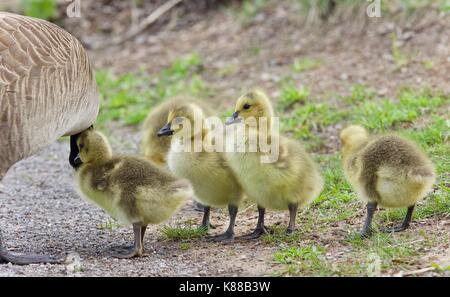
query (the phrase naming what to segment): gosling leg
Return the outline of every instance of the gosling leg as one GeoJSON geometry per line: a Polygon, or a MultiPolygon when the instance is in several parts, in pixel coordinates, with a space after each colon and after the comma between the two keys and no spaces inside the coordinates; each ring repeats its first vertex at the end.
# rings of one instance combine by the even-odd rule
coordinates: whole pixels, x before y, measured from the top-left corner
{"type": "Polygon", "coordinates": [[[209,228],[213,229],[215,228],[210,222],[210,207],[208,206],[204,206],[204,211],[201,226],[200,224],[199,228],[203,228],[207,230],[211,229],[209,228]]]}
{"type": "Polygon", "coordinates": [[[363,228],[360,233],[361,237],[370,237],[372,233],[372,229],[371,227],[373,216],[375,212],[377,207],[377,203],[375,202],[369,202],[367,205],[367,214],[365,222],[363,228]]]}
{"type": "Polygon", "coordinates": [[[399,226],[392,228],[384,228],[380,231],[387,232],[400,232],[406,230],[409,226],[412,219],[413,212],[415,207],[415,205],[411,205],[413,206],[408,207],[406,216],[405,217],[403,223],[399,226]]]}
{"type": "MultiPolygon", "coordinates": [[[[128,251],[128,252],[134,249],[135,248],[135,244],[133,242],[133,245],[125,245],[115,246],[110,249],[116,252],[121,252],[128,251]]],[[[141,227],[141,239],[143,243],[145,233],[147,226],[148,225],[145,225],[141,227]]]]}
{"type": "Polygon", "coordinates": [[[288,206],[289,211],[290,215],[290,219],[288,227],[286,231],[286,234],[292,234],[295,230],[295,224],[297,213],[298,208],[298,204],[294,204],[290,203],[288,206]]]}
{"type": "Polygon", "coordinates": [[[234,239],[234,230],[235,222],[237,215],[238,211],[238,207],[233,205],[229,205],[228,208],[230,221],[229,219],[229,225],[227,229],[223,234],[216,236],[214,236],[210,237],[211,240],[219,242],[229,241],[233,241],[234,239]]]}
{"type": "Polygon", "coordinates": [[[205,206],[202,204],[196,201],[194,201],[193,206],[194,210],[198,211],[199,212],[204,212],[206,206],[205,206]]]}
{"type": "Polygon", "coordinates": [[[268,228],[264,225],[265,208],[262,208],[262,207],[258,205],[258,219],[256,229],[251,233],[247,235],[245,235],[241,237],[240,238],[248,240],[258,238],[265,234],[269,234],[268,228]]]}
{"type": "Polygon", "coordinates": [[[129,259],[135,257],[140,257],[142,256],[144,251],[143,244],[143,240],[146,227],[147,226],[144,226],[140,223],[134,223],[133,225],[134,237],[134,245],[130,250],[126,251],[123,253],[115,253],[114,252],[113,257],[123,259],[129,259]]]}
{"type": "Polygon", "coordinates": [[[141,228],[141,242],[143,246],[144,237],[147,227],[147,225],[143,225],[141,228]]]}
{"type": "Polygon", "coordinates": [[[40,264],[42,263],[55,264],[62,263],[64,259],[45,255],[38,255],[34,254],[28,255],[14,255],[9,252],[5,248],[2,243],[2,236],[0,230],[0,263],[10,263],[18,265],[40,264]]]}

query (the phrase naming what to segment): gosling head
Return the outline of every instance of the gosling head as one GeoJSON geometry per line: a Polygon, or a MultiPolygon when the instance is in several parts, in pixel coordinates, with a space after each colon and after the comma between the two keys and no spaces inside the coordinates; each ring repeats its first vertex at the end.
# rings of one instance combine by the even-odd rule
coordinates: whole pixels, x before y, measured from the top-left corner
{"type": "Polygon", "coordinates": [[[194,104],[185,104],[169,111],[166,125],[164,125],[157,133],[158,137],[165,136],[175,135],[184,130],[189,135],[193,136],[198,133],[202,131],[202,125],[198,125],[198,123],[202,123],[203,119],[203,113],[202,109],[198,106],[194,104]]]}
{"type": "Polygon", "coordinates": [[[259,90],[253,90],[239,97],[235,106],[235,111],[230,118],[226,122],[227,125],[235,123],[242,121],[246,122],[251,119],[257,121],[261,118],[266,118],[269,124],[273,116],[273,110],[272,105],[268,97],[263,91],[259,90]]]}
{"type": "Polygon", "coordinates": [[[112,156],[112,152],[108,142],[105,136],[101,133],[91,128],[88,129],[80,134],[77,140],[77,144],[79,151],[78,157],[74,160],[77,162],[86,164],[90,163],[103,162],[109,160],[112,156]]]}
{"type": "Polygon", "coordinates": [[[367,132],[363,127],[356,125],[352,125],[342,130],[340,134],[340,139],[343,147],[343,151],[344,155],[346,155],[354,149],[356,148],[367,140],[369,136],[367,132]]]}

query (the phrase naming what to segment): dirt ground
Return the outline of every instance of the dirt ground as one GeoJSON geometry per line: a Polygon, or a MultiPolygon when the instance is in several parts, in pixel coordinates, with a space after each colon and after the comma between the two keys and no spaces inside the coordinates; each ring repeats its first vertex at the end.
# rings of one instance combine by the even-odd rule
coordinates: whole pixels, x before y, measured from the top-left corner
{"type": "MultiPolygon", "coordinates": [[[[201,17],[194,17],[183,26],[176,26],[176,15],[172,15],[170,20],[122,45],[90,51],[91,59],[98,69],[108,68],[118,73],[135,72],[141,67],[154,74],[169,65],[175,58],[197,51],[205,63],[205,67],[202,77],[213,90],[210,101],[216,103],[219,109],[231,108],[235,98],[248,88],[258,86],[265,88],[275,99],[278,95],[278,82],[291,70],[290,66],[297,57],[308,57],[322,61],[321,66],[304,73],[293,74],[297,84],[310,86],[312,98],[334,101],[339,100],[338,95],[347,95],[353,84],[362,83],[374,88],[381,95],[394,95],[402,85],[420,88],[425,86],[450,93],[450,17],[438,17],[434,12],[413,16],[408,19],[390,18],[371,19],[357,16],[343,24],[338,17],[320,25],[306,23],[291,6],[284,3],[262,9],[249,24],[244,25],[225,9],[205,10],[201,17]],[[392,52],[392,33],[396,33],[398,45],[409,61],[397,70],[392,52]],[[424,68],[424,61],[432,61],[434,68],[424,68]],[[260,52],[256,57],[252,52],[255,48],[260,52]],[[223,68],[232,69],[225,74],[223,68]]],[[[272,259],[277,246],[261,241],[244,242],[239,240],[227,245],[208,242],[204,239],[194,239],[189,244],[196,246],[183,251],[178,242],[161,239],[160,226],[150,227],[144,243],[148,249],[144,258],[125,261],[111,258],[107,252],[112,246],[131,243],[132,237],[131,227],[109,228],[103,225],[111,219],[105,213],[81,199],[74,189],[73,173],[67,161],[69,146],[66,140],[54,144],[38,154],[15,165],[2,181],[4,188],[0,189],[0,222],[5,243],[11,251],[45,253],[64,255],[73,250],[82,259],[74,263],[82,266],[73,273],[73,264],[17,266],[9,264],[0,266],[0,276],[62,276],[66,275],[101,276],[254,276],[275,274],[280,268],[272,259]]],[[[304,240],[336,248],[330,259],[345,254],[347,248],[333,238],[346,230],[359,228],[365,211],[361,207],[361,212],[350,222],[333,225],[324,239],[318,239],[313,230],[304,240]]],[[[116,152],[137,153],[140,134],[136,128],[119,127],[111,141],[116,152]]],[[[64,26],[89,45],[118,32],[112,29],[98,37],[87,20],[69,20],[64,26]]],[[[414,228],[424,229],[443,237],[449,232],[449,216],[441,218],[433,218],[414,223],[414,228]]],[[[236,229],[238,235],[249,232],[256,222],[257,214],[252,207],[239,213],[236,229]]],[[[423,261],[436,261],[449,263],[450,247],[447,241],[437,248],[425,251],[423,261]]],[[[188,203],[169,223],[190,220],[200,223],[201,215],[188,203]]],[[[217,227],[212,233],[219,233],[227,227],[227,216],[225,210],[213,210],[212,221],[217,227]]],[[[287,214],[270,212],[266,222],[270,225],[287,222],[287,214]]],[[[385,272],[389,275],[398,274],[401,269],[385,272]]],[[[330,139],[336,139],[336,131],[330,131],[330,139]]],[[[335,151],[339,148],[334,145],[329,151],[335,151]]],[[[433,275],[432,271],[421,275],[433,275]]]]}

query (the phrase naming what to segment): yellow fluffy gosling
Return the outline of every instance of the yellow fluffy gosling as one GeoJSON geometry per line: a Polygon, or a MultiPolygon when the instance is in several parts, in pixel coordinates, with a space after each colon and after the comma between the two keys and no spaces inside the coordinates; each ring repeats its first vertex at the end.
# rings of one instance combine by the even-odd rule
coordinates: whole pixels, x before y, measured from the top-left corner
{"type": "Polygon", "coordinates": [[[201,107],[207,117],[214,115],[209,107],[203,102],[187,96],[177,96],[164,102],[153,109],[148,115],[143,125],[143,135],[141,143],[141,150],[145,158],[153,162],[159,166],[164,167],[166,166],[166,160],[167,154],[170,148],[171,137],[158,137],[157,134],[160,129],[166,124],[169,111],[178,106],[183,104],[194,103],[201,107]]]}
{"type": "Polygon", "coordinates": [[[242,190],[225,161],[222,153],[216,152],[208,152],[203,149],[195,151],[194,147],[196,139],[206,143],[211,144],[211,140],[208,128],[204,122],[204,114],[202,109],[196,104],[183,104],[171,110],[168,115],[167,124],[163,126],[157,135],[162,136],[173,135],[172,141],[167,160],[169,169],[177,176],[188,179],[192,183],[196,199],[205,206],[204,214],[201,227],[209,228],[209,223],[210,207],[222,207],[228,205],[230,219],[228,229],[221,235],[212,238],[217,241],[231,241],[234,237],[234,226],[239,204],[242,198],[242,190]],[[191,144],[187,150],[183,143],[184,138],[190,138],[191,144]],[[203,122],[202,127],[196,127],[195,123],[203,122]],[[190,131],[185,129],[187,129],[191,127],[190,131]]]}
{"type": "Polygon", "coordinates": [[[75,159],[77,163],[81,163],[76,174],[80,191],[86,199],[98,205],[116,219],[125,224],[132,224],[134,233],[134,245],[132,249],[113,255],[119,258],[128,258],[142,256],[144,251],[143,240],[147,224],[158,224],[168,219],[183,205],[185,201],[193,195],[193,191],[188,181],[175,178],[170,173],[158,168],[148,161],[142,158],[126,156],[122,157],[112,155],[111,149],[106,138],[100,133],[91,128],[79,135],[77,142],[79,153],[79,157],[75,159]]]}
{"type": "Polygon", "coordinates": [[[368,237],[371,233],[371,224],[374,213],[378,205],[389,208],[408,207],[407,214],[402,224],[392,229],[386,229],[382,231],[395,232],[403,231],[408,228],[411,221],[415,204],[429,192],[435,180],[434,168],[428,157],[418,149],[416,145],[396,135],[370,136],[362,126],[349,126],[342,131],[340,135],[343,157],[343,167],[346,175],[358,194],[359,198],[367,203],[367,217],[360,235],[368,237]]]}
{"type": "MultiPolygon", "coordinates": [[[[231,124],[243,120],[246,125],[255,119],[259,122],[263,117],[267,120],[266,127],[258,124],[259,129],[250,127],[246,135],[255,129],[261,139],[279,142],[279,157],[273,163],[262,163],[260,158],[266,154],[258,148],[258,152],[234,152],[226,154],[226,159],[239,181],[249,199],[257,203],[259,215],[256,230],[246,238],[256,238],[267,232],[264,222],[265,209],[282,210],[289,210],[290,220],[286,233],[290,235],[295,229],[295,221],[298,207],[304,207],[319,195],[323,187],[323,180],[316,165],[300,143],[279,135],[277,131],[273,131],[273,110],[270,100],[261,90],[254,90],[245,94],[238,99],[232,116],[226,123],[231,124]]],[[[245,143],[248,144],[248,136],[245,136],[245,143]]]]}

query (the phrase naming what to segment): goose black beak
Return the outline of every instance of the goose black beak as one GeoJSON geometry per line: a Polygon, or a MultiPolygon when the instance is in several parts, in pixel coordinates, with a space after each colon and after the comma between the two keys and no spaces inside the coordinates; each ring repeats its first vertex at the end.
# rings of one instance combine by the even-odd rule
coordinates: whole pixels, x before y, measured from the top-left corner
{"type": "Polygon", "coordinates": [[[235,112],[231,115],[232,116],[228,118],[225,124],[228,125],[230,125],[234,123],[238,123],[241,122],[241,118],[239,116],[239,112],[237,111],[235,112]]]}
{"type": "Polygon", "coordinates": [[[173,135],[174,131],[171,128],[171,123],[168,123],[160,129],[157,134],[158,137],[164,136],[168,136],[173,135]]]}

